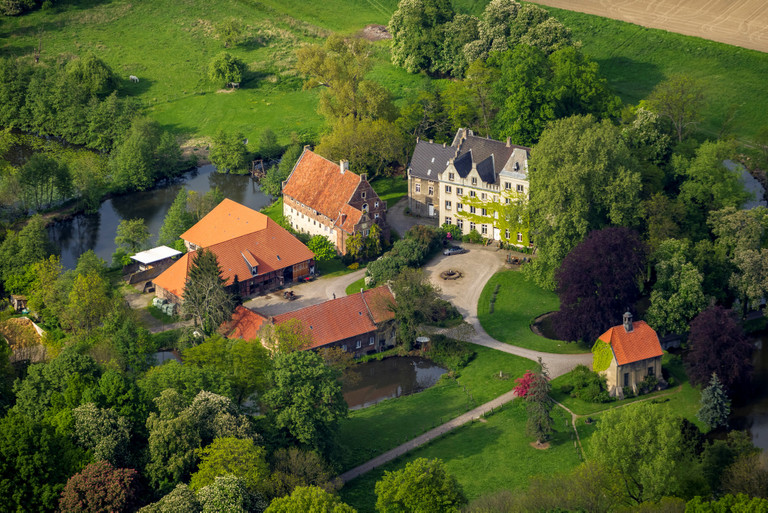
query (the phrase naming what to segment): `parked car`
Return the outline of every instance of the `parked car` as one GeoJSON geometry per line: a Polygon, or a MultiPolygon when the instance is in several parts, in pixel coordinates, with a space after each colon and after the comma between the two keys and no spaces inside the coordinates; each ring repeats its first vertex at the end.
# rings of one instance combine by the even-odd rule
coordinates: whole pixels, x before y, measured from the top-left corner
{"type": "Polygon", "coordinates": [[[443,251],[443,254],[447,256],[457,254],[467,253],[469,251],[468,250],[458,246],[450,246],[443,251]]]}

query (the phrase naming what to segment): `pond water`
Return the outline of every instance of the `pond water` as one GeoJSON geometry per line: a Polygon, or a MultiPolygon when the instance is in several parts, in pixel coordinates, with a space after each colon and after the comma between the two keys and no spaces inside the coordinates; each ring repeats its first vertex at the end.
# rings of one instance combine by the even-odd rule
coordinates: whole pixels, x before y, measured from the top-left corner
{"type": "Polygon", "coordinates": [[[750,433],[754,445],[768,451],[768,334],[764,333],[758,337],[757,348],[754,357],[754,363],[755,369],[752,386],[753,392],[753,399],[749,404],[734,409],[731,420],[731,427],[737,429],[746,429],[750,433]]]}
{"type": "Polygon", "coordinates": [[[257,210],[270,204],[271,198],[260,190],[257,183],[247,175],[233,175],[217,173],[214,166],[206,165],[189,172],[171,183],[148,191],[131,193],[107,200],[102,203],[98,212],[94,214],[79,214],[68,220],[55,223],[49,227],[49,235],[52,242],[60,248],[62,265],[66,268],[73,268],[82,253],[91,250],[109,263],[116,248],[114,240],[120,220],[140,218],[145,220],[152,235],[150,244],[154,245],[166,214],[182,186],[202,194],[215,187],[219,187],[225,197],[257,210]]]}
{"type": "Polygon", "coordinates": [[[427,359],[416,357],[393,357],[379,361],[375,360],[356,365],[345,372],[345,384],[342,391],[350,409],[358,409],[373,405],[383,400],[420,392],[434,385],[447,370],[427,359]]]}

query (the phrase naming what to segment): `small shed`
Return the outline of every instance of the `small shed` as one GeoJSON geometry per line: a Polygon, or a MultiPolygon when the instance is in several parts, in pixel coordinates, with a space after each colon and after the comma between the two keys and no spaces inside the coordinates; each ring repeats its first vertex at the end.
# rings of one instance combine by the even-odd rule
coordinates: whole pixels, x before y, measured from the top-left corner
{"type": "Polygon", "coordinates": [[[160,267],[167,268],[173,262],[175,258],[182,254],[181,252],[167,246],[160,246],[138,253],[132,256],[131,259],[139,263],[139,270],[144,271],[151,268],[160,267]]]}
{"type": "Polygon", "coordinates": [[[21,312],[27,308],[27,297],[22,295],[11,295],[10,300],[12,306],[16,312],[21,312]]]}
{"type": "Polygon", "coordinates": [[[607,377],[607,385],[610,395],[623,397],[623,391],[625,387],[637,392],[639,384],[649,376],[662,379],[662,367],[661,363],[663,352],[659,339],[655,331],[644,321],[633,321],[631,312],[626,312],[622,324],[611,328],[599,337],[592,350],[593,354],[593,370],[607,377]]]}

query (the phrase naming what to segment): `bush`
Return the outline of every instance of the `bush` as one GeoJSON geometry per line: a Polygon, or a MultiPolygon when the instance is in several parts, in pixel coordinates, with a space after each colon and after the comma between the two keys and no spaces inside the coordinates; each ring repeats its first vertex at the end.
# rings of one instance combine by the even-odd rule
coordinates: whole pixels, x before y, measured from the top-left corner
{"type": "Polygon", "coordinates": [[[451,371],[458,371],[463,368],[476,356],[476,352],[470,349],[468,345],[456,340],[440,335],[432,335],[429,349],[426,354],[429,359],[451,371]]]}
{"type": "Polygon", "coordinates": [[[564,384],[560,386],[561,393],[569,395],[574,390],[574,386],[570,384],[564,384]]]}
{"type": "Polygon", "coordinates": [[[646,394],[653,391],[657,388],[658,384],[658,379],[654,376],[648,375],[638,386],[638,395],[646,394]]]}
{"type": "Polygon", "coordinates": [[[462,241],[465,242],[473,243],[477,244],[482,243],[484,239],[480,233],[476,229],[472,229],[468,234],[462,236],[462,241]]]}
{"type": "Polygon", "coordinates": [[[578,365],[572,372],[573,391],[569,394],[575,398],[594,403],[603,403],[612,401],[607,391],[606,378],[597,373],[592,371],[587,367],[583,365],[578,365]]]}
{"type": "Polygon", "coordinates": [[[461,230],[458,226],[451,224],[444,224],[440,229],[446,234],[450,234],[452,239],[457,240],[462,240],[462,234],[461,230]]]}
{"type": "Polygon", "coordinates": [[[622,391],[623,391],[624,398],[627,399],[635,397],[635,393],[632,387],[626,386],[627,387],[623,387],[622,391]]]}

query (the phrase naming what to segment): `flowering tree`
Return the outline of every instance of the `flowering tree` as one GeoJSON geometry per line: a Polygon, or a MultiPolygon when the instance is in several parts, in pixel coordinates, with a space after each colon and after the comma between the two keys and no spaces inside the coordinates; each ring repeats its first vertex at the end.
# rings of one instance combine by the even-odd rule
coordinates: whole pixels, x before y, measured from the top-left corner
{"type": "Polygon", "coordinates": [[[138,487],[137,482],[138,474],[136,470],[115,468],[104,460],[87,465],[80,473],[74,475],[69,479],[60,499],[59,507],[61,512],[125,512],[135,510],[138,502],[138,487]]]}

